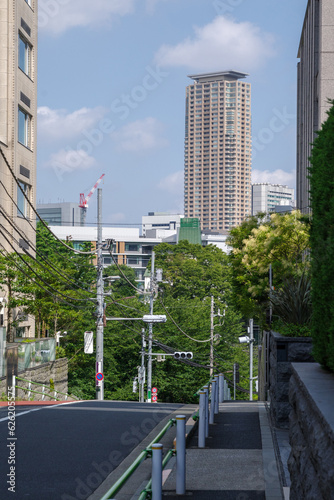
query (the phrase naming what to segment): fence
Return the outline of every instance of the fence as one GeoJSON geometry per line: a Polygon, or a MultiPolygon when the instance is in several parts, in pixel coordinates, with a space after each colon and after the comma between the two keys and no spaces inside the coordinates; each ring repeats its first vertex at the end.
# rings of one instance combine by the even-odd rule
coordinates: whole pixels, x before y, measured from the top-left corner
{"type": "MultiPolygon", "coordinates": [[[[23,390],[26,394],[29,401],[32,393],[42,395],[42,401],[44,401],[47,396],[50,400],[59,401],[67,400],[69,395],[68,393],[64,393],[51,388],[47,388],[46,384],[42,384],[26,379],[13,375],[13,379],[12,386],[16,389],[23,390]],[[23,381],[28,383],[28,387],[23,387],[15,384],[17,380],[23,381]],[[42,387],[42,391],[32,390],[31,387],[32,385],[42,387]],[[57,397],[59,395],[63,395],[66,397],[61,399],[57,397]],[[53,395],[49,394],[53,392],[53,395]],[[45,390],[48,389],[48,392],[45,390]]],[[[70,396],[71,400],[75,400],[79,401],[79,399],[73,396],[70,396]]]]}
{"type": "MultiPolygon", "coordinates": [[[[183,415],[179,415],[174,419],[170,419],[166,425],[155,438],[140,454],[117,481],[100,500],[112,500],[118,491],[124,486],[126,482],[143,461],[147,458],[152,458],[152,478],[141,492],[139,496],[139,500],[144,500],[148,497],[157,500],[161,500],[162,496],[162,472],[165,467],[171,458],[176,454],[176,494],[183,495],[186,493],[186,469],[185,465],[186,455],[186,417],[183,415]],[[165,434],[176,423],[177,425],[176,448],[168,451],[162,460],[162,453],[163,445],[158,442],[165,434]]],[[[214,415],[219,412],[219,403],[231,399],[231,394],[223,375],[219,374],[209,380],[208,384],[204,386],[195,394],[200,396],[199,410],[192,418],[199,421],[199,447],[205,447],[205,440],[209,435],[209,423],[214,423],[214,415]]]]}

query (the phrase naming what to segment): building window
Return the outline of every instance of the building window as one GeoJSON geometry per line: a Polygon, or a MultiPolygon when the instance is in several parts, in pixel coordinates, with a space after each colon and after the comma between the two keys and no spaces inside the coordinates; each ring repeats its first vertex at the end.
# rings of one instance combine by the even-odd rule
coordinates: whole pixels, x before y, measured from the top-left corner
{"type": "Polygon", "coordinates": [[[30,76],[30,61],[31,47],[21,35],[19,35],[19,68],[28,76],[30,76]]]}
{"type": "Polygon", "coordinates": [[[20,181],[18,182],[17,191],[17,213],[18,217],[27,217],[28,211],[28,204],[24,194],[28,197],[29,192],[29,188],[28,185],[20,181]]]}
{"type": "Polygon", "coordinates": [[[29,147],[30,133],[29,135],[30,121],[30,116],[20,108],[19,107],[18,114],[18,141],[22,144],[27,147],[29,147]]]}

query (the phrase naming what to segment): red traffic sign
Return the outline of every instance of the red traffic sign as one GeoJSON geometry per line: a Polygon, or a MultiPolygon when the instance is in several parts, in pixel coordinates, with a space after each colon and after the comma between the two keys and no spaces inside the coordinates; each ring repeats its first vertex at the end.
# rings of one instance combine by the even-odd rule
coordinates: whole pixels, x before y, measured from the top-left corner
{"type": "Polygon", "coordinates": [[[96,374],[96,378],[98,381],[102,381],[104,377],[103,373],[100,373],[100,372],[96,374]]]}
{"type": "Polygon", "coordinates": [[[157,395],[153,395],[152,397],[152,401],[155,402],[157,402],[157,395]]]}
{"type": "Polygon", "coordinates": [[[152,390],[152,394],[154,394],[158,392],[157,388],[155,387],[153,387],[152,390]]]}

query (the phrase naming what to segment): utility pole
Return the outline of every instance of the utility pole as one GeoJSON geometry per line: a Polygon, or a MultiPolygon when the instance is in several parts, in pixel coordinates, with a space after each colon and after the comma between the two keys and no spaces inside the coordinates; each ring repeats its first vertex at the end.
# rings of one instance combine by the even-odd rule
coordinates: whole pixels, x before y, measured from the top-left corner
{"type": "MultiPolygon", "coordinates": [[[[147,385],[147,403],[151,403],[152,376],[152,335],[153,326],[151,322],[149,324],[148,351],[148,362],[147,385]]],[[[153,310],[154,288],[154,275],[155,257],[155,253],[156,252],[152,251],[151,265],[150,286],[150,315],[153,315],[153,310]]]]}
{"type": "Polygon", "coordinates": [[[253,399],[253,344],[254,340],[253,331],[253,319],[249,319],[249,333],[250,353],[250,401],[254,400],[253,399]]]}
{"type": "Polygon", "coordinates": [[[140,402],[144,403],[144,396],[145,376],[145,349],[146,345],[145,336],[145,330],[146,329],[142,328],[142,342],[141,357],[140,378],[141,385],[140,386],[140,402]]]}
{"type": "Polygon", "coordinates": [[[210,335],[210,364],[209,362],[210,368],[210,379],[213,375],[213,364],[214,358],[213,351],[214,331],[214,298],[215,297],[211,296],[211,312],[210,316],[211,320],[210,335]]]}
{"type": "Polygon", "coordinates": [[[104,400],[104,391],[103,368],[103,340],[104,328],[103,324],[104,308],[104,290],[103,271],[102,248],[102,189],[98,188],[98,223],[97,230],[98,228],[97,241],[97,320],[96,343],[96,374],[102,374],[102,380],[96,379],[96,400],[104,400]]]}

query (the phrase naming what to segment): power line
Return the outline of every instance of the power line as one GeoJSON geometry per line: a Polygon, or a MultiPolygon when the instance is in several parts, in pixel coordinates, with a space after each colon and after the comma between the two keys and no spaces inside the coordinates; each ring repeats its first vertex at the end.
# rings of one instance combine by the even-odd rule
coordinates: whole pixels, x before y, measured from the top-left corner
{"type": "MultiPolygon", "coordinates": [[[[16,225],[10,218],[1,205],[0,206],[0,211],[7,221],[12,227],[33,250],[41,259],[45,262],[60,276],[68,283],[72,283],[75,287],[87,292],[91,291],[83,288],[72,280],[64,275],[46,258],[37,250],[37,246],[34,245],[29,238],[27,238],[25,234],[18,229],[16,225]]],[[[35,260],[35,262],[45,268],[38,260],[33,257],[22,248],[29,256],[35,260]]],[[[49,270],[48,271],[55,276],[57,276],[49,270]]],[[[20,243],[16,241],[20,247],[20,243]]]]}
{"type": "MultiPolygon", "coordinates": [[[[35,214],[39,219],[46,229],[64,246],[72,251],[79,254],[88,255],[93,255],[96,251],[84,252],[77,250],[75,250],[66,244],[55,235],[52,233],[48,226],[41,217],[40,217],[32,203],[30,201],[25,192],[21,186],[19,181],[15,175],[13,170],[10,165],[0,145],[0,153],[4,160],[11,174],[24,197],[35,214]]],[[[25,215],[24,216],[24,220],[28,220],[25,215]]]]}
{"type": "MultiPolygon", "coordinates": [[[[18,253],[12,244],[1,229],[0,230],[1,233],[13,250],[14,252],[23,262],[37,277],[39,279],[47,286],[57,293],[57,294],[62,296],[65,297],[70,300],[81,301],[87,302],[88,301],[92,301],[95,299],[79,299],[72,297],[70,297],[57,290],[48,283],[40,276],[37,273],[24,259],[20,253],[18,253]]],[[[12,237],[5,227],[1,225],[0,226],[12,237]]],[[[31,257],[27,252],[23,249],[28,255],[30,257],[31,257]]],[[[13,238],[16,242],[18,245],[18,242],[13,238]]],[[[37,281],[36,284],[38,284],[37,281]]]]}

